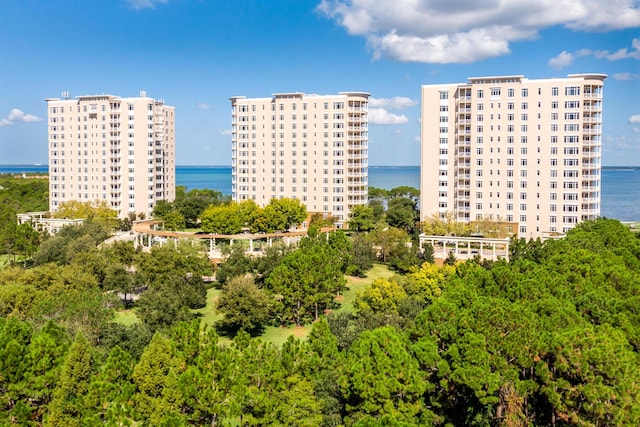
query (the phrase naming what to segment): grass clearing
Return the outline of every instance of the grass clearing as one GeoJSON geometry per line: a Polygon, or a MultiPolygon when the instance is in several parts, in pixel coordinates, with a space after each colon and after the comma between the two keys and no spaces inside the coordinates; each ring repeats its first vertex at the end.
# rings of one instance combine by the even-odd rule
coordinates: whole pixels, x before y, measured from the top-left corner
{"type": "Polygon", "coordinates": [[[127,309],[121,310],[116,312],[114,321],[123,325],[128,326],[132,325],[140,321],[137,316],[134,309],[127,309]]]}
{"type": "MultiPolygon", "coordinates": [[[[355,310],[353,303],[357,293],[363,290],[376,279],[382,277],[390,277],[396,274],[385,265],[376,263],[373,267],[367,274],[365,278],[346,276],[347,282],[347,290],[337,298],[341,305],[335,312],[354,312],[355,310]]],[[[271,326],[266,328],[264,334],[258,337],[266,342],[270,342],[277,346],[281,346],[290,336],[305,340],[312,328],[312,324],[302,326],[275,327],[271,326]]],[[[194,310],[194,312],[200,315],[202,327],[215,328],[215,322],[223,317],[216,309],[216,304],[221,292],[221,289],[209,288],[207,291],[207,301],[206,306],[200,309],[194,310]]],[[[116,311],[115,321],[127,326],[135,323],[139,321],[134,309],[116,311]]],[[[226,343],[231,342],[226,338],[220,336],[220,343],[226,343]]]]}
{"type": "Polygon", "coordinates": [[[222,318],[222,314],[218,313],[216,309],[217,301],[220,295],[221,291],[220,289],[210,288],[207,291],[207,296],[206,303],[205,307],[198,309],[194,310],[194,313],[199,314],[200,316],[201,323],[209,327],[213,327],[216,321],[222,318]]]}
{"type": "Polygon", "coordinates": [[[312,328],[312,323],[304,326],[275,327],[270,326],[266,328],[264,334],[259,337],[266,342],[270,342],[279,347],[292,335],[297,338],[305,340],[312,328]]]}
{"type": "Polygon", "coordinates": [[[8,265],[11,261],[13,256],[8,254],[4,254],[0,255],[0,268],[2,268],[8,265]]]}
{"type": "Polygon", "coordinates": [[[376,279],[382,277],[387,278],[393,276],[395,273],[389,269],[386,265],[375,263],[372,269],[367,272],[366,277],[362,278],[350,276],[347,276],[347,290],[344,294],[337,298],[341,305],[335,312],[348,312],[350,313],[355,312],[354,302],[357,292],[361,292],[376,279]]]}

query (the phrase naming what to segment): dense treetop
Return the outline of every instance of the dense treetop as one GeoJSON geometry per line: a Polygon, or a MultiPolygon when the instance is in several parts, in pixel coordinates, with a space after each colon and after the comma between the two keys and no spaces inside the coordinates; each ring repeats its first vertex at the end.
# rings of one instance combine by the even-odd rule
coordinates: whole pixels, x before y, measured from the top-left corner
{"type": "MultiPolygon", "coordinates": [[[[361,243],[340,233],[309,236],[296,249],[277,245],[259,261],[235,250],[218,272],[226,271],[219,304],[224,315],[218,331],[201,326],[191,310],[204,302],[201,275],[210,274],[210,265],[192,245],[157,247],[143,254],[125,243],[98,250],[88,239],[97,230],[82,228],[67,230],[53,248],[39,248],[39,265],[26,269],[18,265],[0,270],[0,424],[35,425],[286,425],[333,426],[416,425],[455,426],[635,426],[640,424],[640,317],[637,308],[640,297],[640,239],[617,221],[602,219],[582,223],[560,241],[514,241],[511,261],[483,262],[472,260],[443,268],[430,263],[408,266],[392,277],[376,280],[356,297],[355,312],[331,312],[344,285],[343,273],[352,265],[361,243]],[[265,322],[281,323],[315,321],[307,340],[290,339],[279,347],[255,337],[265,322]],[[136,306],[143,323],[126,326],[112,322],[114,307],[121,302],[112,291],[123,294],[144,288],[136,306]],[[221,342],[217,331],[236,337],[221,342]]],[[[394,245],[389,243],[379,256],[392,258],[394,245]]]]}

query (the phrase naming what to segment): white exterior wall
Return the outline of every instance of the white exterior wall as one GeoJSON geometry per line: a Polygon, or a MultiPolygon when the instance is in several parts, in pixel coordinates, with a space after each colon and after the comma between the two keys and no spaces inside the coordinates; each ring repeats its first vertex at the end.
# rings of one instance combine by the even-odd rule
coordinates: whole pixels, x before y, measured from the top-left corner
{"type": "Polygon", "coordinates": [[[299,93],[274,94],[272,98],[258,98],[232,97],[232,196],[235,201],[251,199],[261,206],[265,206],[272,198],[297,198],[306,206],[308,212],[320,212],[335,217],[340,226],[348,220],[351,207],[367,203],[368,169],[368,93],[345,92],[337,95],[318,96],[299,93]]]}
{"type": "Polygon", "coordinates": [[[546,237],[558,233],[564,233],[581,221],[595,218],[600,215],[603,82],[606,74],[579,74],[557,79],[528,80],[522,76],[510,76],[470,78],[468,83],[422,86],[421,137],[421,216],[423,220],[436,213],[452,212],[459,221],[468,222],[486,217],[518,223],[518,236],[528,238],[546,237]]]}
{"type": "Polygon", "coordinates": [[[51,212],[56,212],[60,203],[71,200],[77,200],[82,202],[104,200],[123,218],[132,212],[150,217],[157,200],[172,201],[175,197],[175,109],[158,100],[144,96],[133,98],[122,98],[110,95],[79,96],[75,99],[47,99],[48,109],[48,129],[50,193],[49,207],[51,212]]]}

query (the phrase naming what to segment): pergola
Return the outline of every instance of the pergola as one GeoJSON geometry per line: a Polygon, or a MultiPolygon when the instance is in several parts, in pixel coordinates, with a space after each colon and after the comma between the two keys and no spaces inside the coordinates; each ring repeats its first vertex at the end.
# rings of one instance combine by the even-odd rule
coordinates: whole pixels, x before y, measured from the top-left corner
{"type": "MultiPolygon", "coordinates": [[[[133,223],[132,230],[135,234],[134,243],[135,247],[141,246],[145,249],[150,249],[155,238],[173,240],[175,246],[179,239],[200,239],[209,241],[209,258],[220,258],[221,254],[215,254],[217,240],[229,240],[231,247],[235,240],[245,240],[249,242],[249,251],[254,252],[254,242],[259,241],[266,241],[269,246],[272,246],[274,239],[282,239],[288,245],[294,242],[301,237],[307,235],[307,230],[296,230],[284,232],[270,233],[260,233],[256,234],[248,233],[243,233],[231,235],[187,232],[167,231],[157,228],[164,222],[160,220],[144,220],[133,223]]],[[[334,228],[321,229],[322,232],[334,230],[334,228]]]]}
{"type": "Polygon", "coordinates": [[[420,234],[419,239],[420,250],[423,250],[424,244],[430,244],[434,250],[434,258],[446,259],[452,250],[457,259],[464,260],[472,258],[477,255],[482,259],[497,260],[500,258],[509,259],[509,252],[510,238],[504,238],[465,237],[451,236],[441,236],[420,234]]]}

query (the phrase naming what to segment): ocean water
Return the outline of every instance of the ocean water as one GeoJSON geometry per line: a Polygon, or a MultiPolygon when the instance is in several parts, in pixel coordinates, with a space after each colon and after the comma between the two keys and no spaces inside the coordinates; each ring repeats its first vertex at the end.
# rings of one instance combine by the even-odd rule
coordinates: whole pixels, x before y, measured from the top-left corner
{"type": "MultiPolygon", "coordinates": [[[[603,167],[602,174],[601,216],[618,219],[622,221],[640,221],[640,167],[628,168],[603,167]]],[[[185,186],[188,190],[198,188],[214,189],[225,194],[231,194],[231,166],[176,166],[176,184],[185,186]]],[[[420,188],[420,168],[416,166],[369,166],[369,186],[387,189],[405,185],[420,188]]],[[[16,174],[40,172],[44,173],[48,172],[48,165],[0,165],[0,173],[11,173],[16,174]]]]}

